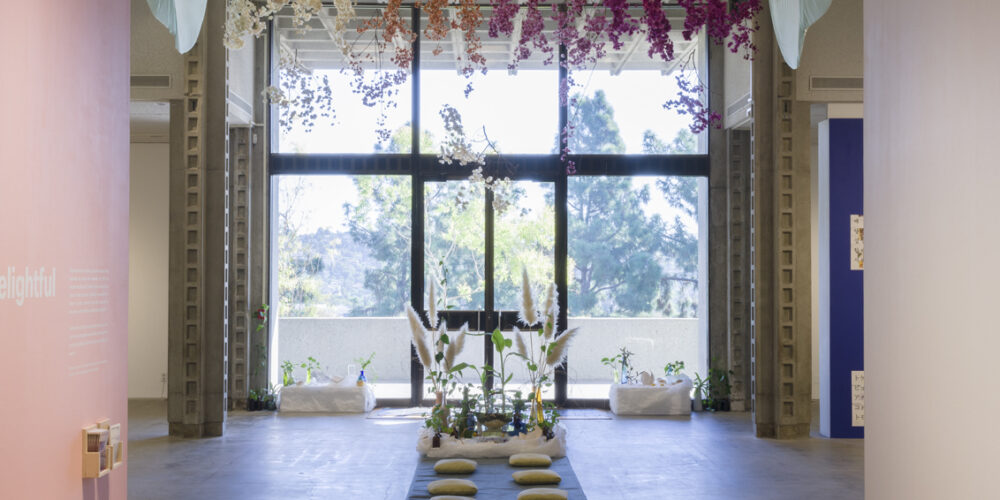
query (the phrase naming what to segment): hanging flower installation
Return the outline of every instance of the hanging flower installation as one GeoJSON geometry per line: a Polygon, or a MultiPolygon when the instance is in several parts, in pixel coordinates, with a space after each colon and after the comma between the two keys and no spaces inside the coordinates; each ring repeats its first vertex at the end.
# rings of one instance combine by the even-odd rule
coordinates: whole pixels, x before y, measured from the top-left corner
{"type": "MultiPolygon", "coordinates": [[[[486,23],[488,36],[495,39],[508,38],[515,45],[507,67],[513,72],[523,62],[534,56],[546,64],[558,63],[571,70],[591,70],[612,49],[617,51],[640,35],[648,44],[647,56],[667,63],[675,60],[674,33],[662,0],[641,0],[640,8],[630,5],[629,0],[489,0],[489,18],[484,17],[483,7],[475,0],[418,0],[411,5],[421,9],[427,18],[422,34],[425,41],[437,43],[434,54],[442,52],[440,43],[454,36],[464,42],[464,53],[456,54],[461,74],[469,78],[478,71],[486,72],[487,62],[478,33],[479,27],[486,23]],[[565,57],[556,62],[557,47],[565,46],[565,57]]],[[[371,32],[372,38],[360,52],[355,52],[344,37],[356,15],[353,0],[333,0],[337,13],[333,23],[323,23],[340,45],[347,61],[345,70],[353,71],[352,91],[360,95],[365,105],[391,109],[403,83],[407,80],[413,58],[412,41],[417,37],[400,14],[403,0],[388,0],[378,15],[363,22],[356,29],[359,34],[371,32]],[[391,49],[391,68],[382,66],[381,56],[391,49]],[[378,69],[373,76],[365,73],[365,67],[378,69]]],[[[680,36],[689,41],[700,33],[749,59],[755,50],[750,36],[757,27],[754,18],[762,8],[761,0],[677,0],[672,6],[684,8],[685,16],[680,36]]],[[[293,26],[303,27],[324,8],[320,0],[271,0],[255,3],[250,0],[229,0],[225,40],[228,48],[240,48],[246,35],[261,36],[269,20],[282,8],[291,9],[293,26]]],[[[691,116],[690,129],[699,133],[710,126],[719,126],[722,117],[705,104],[705,87],[686,62],[677,78],[679,91],[676,99],[668,100],[663,106],[691,116]]],[[[332,116],[332,108],[324,108],[330,98],[329,92],[302,90],[301,81],[293,78],[288,81],[299,85],[298,99],[284,86],[267,90],[271,103],[294,108],[298,105],[320,107],[317,113],[298,108],[289,115],[313,124],[317,116],[332,116]]],[[[565,103],[574,83],[569,79],[560,83],[560,100],[565,103]]],[[[378,131],[381,139],[388,139],[384,110],[378,131]]],[[[574,166],[565,156],[571,152],[564,147],[561,152],[570,174],[574,166]]],[[[565,145],[573,131],[569,125],[561,134],[565,145]]],[[[472,91],[471,82],[466,88],[466,96],[472,91]]]]}

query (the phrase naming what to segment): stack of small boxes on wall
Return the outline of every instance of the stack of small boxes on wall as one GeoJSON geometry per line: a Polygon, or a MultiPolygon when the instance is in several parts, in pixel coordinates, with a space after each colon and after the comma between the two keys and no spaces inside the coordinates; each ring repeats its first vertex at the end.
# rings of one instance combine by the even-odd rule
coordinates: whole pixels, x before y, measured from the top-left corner
{"type": "Polygon", "coordinates": [[[121,424],[110,425],[109,419],[102,419],[95,424],[83,428],[83,478],[98,478],[104,476],[114,469],[121,466],[123,462],[123,443],[121,439],[121,424]]]}

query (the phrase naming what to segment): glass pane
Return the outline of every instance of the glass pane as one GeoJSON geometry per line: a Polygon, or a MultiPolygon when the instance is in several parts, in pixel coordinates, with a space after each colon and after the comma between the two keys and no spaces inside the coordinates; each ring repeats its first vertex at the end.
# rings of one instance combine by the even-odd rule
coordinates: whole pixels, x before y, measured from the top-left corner
{"type": "Polygon", "coordinates": [[[482,310],[484,306],[485,255],[484,198],[480,187],[468,181],[425,182],[425,279],[427,283],[437,285],[439,310],[482,310]],[[462,196],[468,203],[456,202],[462,196]]]}
{"type": "MultiPolygon", "coordinates": [[[[605,44],[606,54],[587,68],[572,68],[570,75],[575,84],[570,91],[570,124],[574,127],[570,141],[571,152],[579,154],[686,154],[707,153],[707,133],[693,134],[689,128],[691,115],[664,108],[665,102],[677,99],[679,90],[677,77],[682,76],[693,86],[700,82],[707,83],[706,44],[700,35],[687,42],[679,36],[672,37],[675,58],[667,64],[658,57],[648,57],[649,45],[640,31],[616,50],[609,41],[605,44]]],[[[672,26],[683,26],[683,14],[678,18],[669,17],[672,26]]],[[[642,9],[632,9],[632,17],[642,17],[642,9]]],[[[707,92],[700,97],[706,103],[707,92]]],[[[689,94],[692,98],[699,98],[697,94],[689,94]]]]}
{"type": "MultiPolygon", "coordinates": [[[[294,26],[291,11],[287,9],[275,17],[274,40],[278,66],[275,73],[285,94],[290,98],[303,96],[315,103],[322,102],[325,95],[323,78],[330,84],[332,106],[315,108],[321,112],[332,107],[333,117],[318,115],[311,119],[311,127],[290,116],[296,107],[274,107],[275,127],[278,131],[278,142],[272,146],[278,153],[409,153],[411,148],[410,126],[412,106],[408,68],[402,71],[392,62],[395,47],[381,42],[382,29],[370,29],[360,34],[357,29],[369,21],[380,18],[384,8],[355,6],[357,17],[349,22],[345,31],[343,44],[332,36],[328,26],[332,27],[336,21],[336,8],[324,7],[324,15],[314,17],[303,27],[294,26]],[[372,99],[376,89],[387,83],[384,90],[385,99],[372,99]],[[293,67],[310,73],[299,81],[293,78],[298,72],[293,67]],[[289,126],[279,125],[286,120],[289,126]],[[307,92],[300,91],[304,84],[307,92]]],[[[401,8],[399,14],[406,27],[411,24],[412,9],[401,8]]]]}
{"type": "MultiPolygon", "coordinates": [[[[272,318],[278,318],[275,362],[289,361],[298,366],[313,356],[324,374],[348,377],[350,384],[356,379],[357,359],[376,353],[365,374],[374,385],[377,397],[408,397],[410,370],[409,334],[403,312],[410,295],[410,218],[411,182],[408,176],[332,176],[272,176],[277,186],[277,257],[279,302],[272,312],[272,318]]],[[[294,374],[299,381],[305,378],[305,370],[297,367],[294,374]]]]}
{"type": "MultiPolygon", "coordinates": [[[[513,185],[514,200],[510,207],[495,216],[495,291],[496,309],[502,311],[519,311],[522,298],[522,270],[527,269],[531,279],[535,300],[540,308],[548,285],[554,283],[554,184],[545,182],[515,181],[513,185]]],[[[508,385],[508,397],[514,397],[514,391],[521,391],[526,399],[530,390],[530,382],[523,360],[516,356],[508,356],[505,370],[514,377],[508,385]]],[[[500,353],[495,353],[496,367],[499,371],[500,353]]],[[[544,391],[547,398],[552,396],[553,388],[544,391]]],[[[524,338],[528,346],[531,342],[526,331],[524,338]]],[[[508,331],[503,334],[512,339],[513,332],[508,331]]]]}
{"type": "Polygon", "coordinates": [[[521,300],[522,270],[527,269],[537,295],[543,296],[545,287],[554,282],[554,187],[552,183],[525,181],[513,181],[514,200],[510,208],[496,215],[494,243],[495,255],[495,309],[506,311],[519,311],[521,300]]]}
{"type": "MultiPolygon", "coordinates": [[[[466,134],[477,147],[487,148],[487,138],[501,154],[548,154],[555,151],[558,133],[558,73],[556,64],[544,64],[546,55],[537,50],[529,59],[521,61],[515,74],[507,71],[516,45],[507,37],[490,38],[488,34],[488,26],[485,22],[476,29],[488,67],[487,74],[475,70],[468,79],[461,72],[468,65],[465,50],[467,46],[461,37],[454,34],[445,40],[437,41],[423,39],[421,43],[420,93],[422,138],[421,153],[438,153],[440,139],[446,135],[439,112],[445,104],[451,105],[461,114],[466,134]],[[466,95],[469,85],[473,90],[466,95]]],[[[448,8],[446,15],[450,18],[456,16],[456,7],[448,8]]],[[[426,12],[422,12],[422,26],[427,26],[426,12]]],[[[482,14],[488,18],[490,9],[482,8],[482,14]]]]}
{"type": "Polygon", "coordinates": [[[606,398],[612,371],[600,363],[601,357],[612,357],[623,346],[635,353],[634,364],[637,372],[647,370],[661,378],[666,362],[685,361],[687,374],[704,373],[703,351],[705,344],[698,316],[699,283],[704,276],[699,228],[707,215],[699,211],[700,193],[705,191],[705,179],[694,177],[576,177],[568,180],[569,327],[581,326],[581,334],[570,347],[569,361],[570,398],[606,398]]]}

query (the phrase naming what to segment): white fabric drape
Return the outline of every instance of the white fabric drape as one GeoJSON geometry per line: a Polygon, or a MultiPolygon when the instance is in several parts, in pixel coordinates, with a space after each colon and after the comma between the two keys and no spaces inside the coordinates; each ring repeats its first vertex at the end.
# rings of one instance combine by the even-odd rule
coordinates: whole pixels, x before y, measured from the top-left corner
{"type": "Polygon", "coordinates": [[[155,18],[163,24],[175,38],[176,49],[183,54],[190,50],[196,42],[201,30],[207,4],[207,0],[146,0],[155,18]]]}
{"type": "Polygon", "coordinates": [[[809,27],[825,14],[833,0],[769,0],[770,11],[777,42],[786,63],[793,69],[797,69],[799,64],[805,35],[809,27]]]}

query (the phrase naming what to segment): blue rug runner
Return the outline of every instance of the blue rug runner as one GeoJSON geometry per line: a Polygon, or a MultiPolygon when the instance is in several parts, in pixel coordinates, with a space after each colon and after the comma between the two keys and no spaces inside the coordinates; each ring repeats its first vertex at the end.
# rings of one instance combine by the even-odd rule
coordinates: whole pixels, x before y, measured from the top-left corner
{"type": "MultiPolygon", "coordinates": [[[[515,500],[519,492],[532,487],[519,485],[513,481],[512,473],[518,470],[526,470],[531,468],[509,466],[507,458],[474,459],[478,463],[477,470],[472,474],[437,474],[433,468],[438,459],[422,457],[418,464],[407,499],[427,499],[431,497],[426,488],[430,482],[440,479],[450,478],[467,479],[472,481],[478,486],[478,493],[474,496],[478,500],[515,500]]],[[[547,469],[555,471],[563,478],[559,485],[540,485],[535,487],[556,487],[567,491],[569,500],[587,500],[568,458],[554,459],[552,465],[547,469]]]]}

